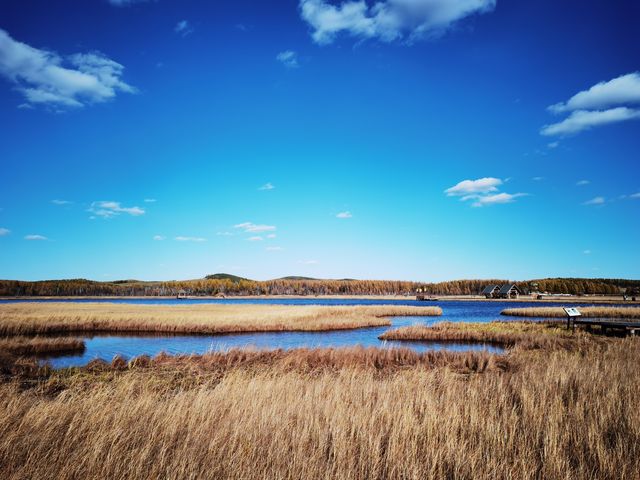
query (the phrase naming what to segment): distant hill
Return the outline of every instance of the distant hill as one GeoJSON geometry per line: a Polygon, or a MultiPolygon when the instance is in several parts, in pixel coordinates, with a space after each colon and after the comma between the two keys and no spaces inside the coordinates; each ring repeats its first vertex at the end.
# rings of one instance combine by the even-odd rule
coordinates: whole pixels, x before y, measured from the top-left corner
{"type": "Polygon", "coordinates": [[[317,281],[321,279],[319,279],[311,277],[297,276],[287,276],[276,279],[277,280],[282,280],[299,281],[303,280],[310,281],[317,281]]]}
{"type": "Polygon", "coordinates": [[[239,283],[241,281],[252,281],[252,280],[242,277],[230,274],[224,273],[217,273],[215,274],[207,275],[205,278],[208,280],[230,280],[235,283],[239,283]]]}

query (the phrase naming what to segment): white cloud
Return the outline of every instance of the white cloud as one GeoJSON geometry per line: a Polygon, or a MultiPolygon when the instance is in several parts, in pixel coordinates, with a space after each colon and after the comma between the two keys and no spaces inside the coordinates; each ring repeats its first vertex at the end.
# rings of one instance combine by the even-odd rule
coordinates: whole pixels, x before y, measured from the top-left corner
{"type": "Polygon", "coordinates": [[[246,239],[249,241],[253,241],[251,242],[259,241],[263,241],[263,237],[259,236],[253,236],[246,239]]]}
{"type": "Polygon", "coordinates": [[[635,119],[640,119],[640,110],[635,105],[640,104],[640,72],[635,72],[623,75],[608,81],[604,81],[574,95],[566,102],[561,102],[547,107],[550,112],[556,114],[571,112],[567,118],[560,122],[544,126],[539,133],[543,135],[570,135],[599,126],[635,119]]]}
{"type": "Polygon", "coordinates": [[[353,214],[349,211],[343,211],[345,212],[341,212],[336,215],[337,218],[344,219],[352,218],[353,214]]]}
{"type": "Polygon", "coordinates": [[[0,228],[0,236],[5,236],[9,235],[11,231],[9,229],[5,228],[0,228]]]}
{"type": "Polygon", "coordinates": [[[333,5],[323,0],[300,0],[300,11],[302,19],[312,27],[312,39],[319,44],[329,44],[342,32],[357,38],[364,39],[376,38],[386,42],[404,39],[410,41],[417,39],[441,34],[457,21],[474,14],[490,12],[495,8],[496,0],[381,0],[369,6],[364,0],[354,1],[344,1],[338,5],[333,5]]]}
{"type": "Polygon", "coordinates": [[[271,190],[275,189],[275,186],[270,182],[269,182],[259,187],[259,190],[271,190]]]}
{"type": "Polygon", "coordinates": [[[147,198],[143,200],[145,201],[143,202],[148,203],[154,203],[158,201],[154,198],[147,198]]]}
{"type": "Polygon", "coordinates": [[[71,204],[72,202],[66,200],[54,199],[55,200],[51,200],[51,203],[55,205],[62,206],[71,204]]]}
{"type": "MultiPolygon", "coordinates": [[[[498,187],[504,183],[508,182],[510,179],[503,180],[492,177],[486,177],[475,180],[465,180],[445,190],[446,196],[459,196],[461,201],[473,200],[472,207],[479,207],[497,204],[512,203],[516,198],[529,195],[525,193],[517,193],[513,194],[505,193],[498,193],[498,187]]],[[[537,177],[533,179],[541,180],[543,177],[537,177]]]]}
{"type": "Polygon", "coordinates": [[[315,265],[319,263],[317,260],[302,260],[298,262],[298,263],[306,265],[315,265]]]}
{"type": "Polygon", "coordinates": [[[161,235],[154,235],[153,238],[153,240],[157,241],[161,241],[166,239],[166,237],[161,235]]]}
{"type": "Polygon", "coordinates": [[[515,199],[519,197],[525,196],[528,194],[522,193],[511,194],[507,193],[497,193],[499,194],[494,194],[482,196],[477,197],[472,205],[474,207],[480,207],[492,205],[497,204],[501,204],[512,203],[515,199]]]}
{"type": "Polygon", "coordinates": [[[600,196],[597,196],[583,203],[585,205],[603,205],[605,202],[606,201],[604,197],[600,196]]]}
{"type": "Polygon", "coordinates": [[[614,106],[619,106],[633,104],[640,104],[640,72],[636,72],[623,75],[609,81],[604,81],[597,84],[584,91],[578,93],[572,97],[565,103],[558,103],[547,108],[554,113],[559,113],[577,110],[600,110],[607,109],[614,106]]]}
{"type": "Polygon", "coordinates": [[[629,198],[636,199],[640,199],[640,192],[639,192],[629,195],[629,198]]]}
{"type": "Polygon", "coordinates": [[[43,241],[48,240],[48,238],[44,236],[36,234],[25,235],[24,239],[30,241],[43,241]]]}
{"type": "Polygon", "coordinates": [[[500,179],[491,177],[487,177],[474,180],[465,180],[460,182],[454,186],[445,190],[446,196],[465,196],[477,194],[484,194],[497,191],[499,186],[504,182],[500,179]]]}
{"type": "Polygon", "coordinates": [[[580,180],[575,184],[578,186],[582,186],[589,185],[591,182],[588,180],[580,180]]]}
{"type": "Polygon", "coordinates": [[[79,53],[63,58],[52,52],[35,48],[15,40],[5,31],[0,28],[0,74],[16,85],[16,89],[25,97],[27,103],[22,106],[46,105],[58,110],[66,108],[80,107],[113,99],[118,92],[135,93],[136,89],[121,80],[124,67],[100,53],[79,53]]]}
{"type": "Polygon", "coordinates": [[[283,64],[286,68],[296,68],[299,66],[298,62],[297,53],[291,50],[287,50],[277,54],[276,59],[283,64]]]}
{"type": "Polygon", "coordinates": [[[559,142],[558,141],[554,141],[547,144],[547,147],[550,149],[554,149],[558,147],[559,146],[559,142]]]}
{"type": "Polygon", "coordinates": [[[567,118],[560,122],[543,126],[540,132],[544,136],[566,135],[575,134],[594,127],[636,119],[640,119],[640,110],[633,109],[625,107],[618,107],[605,110],[588,111],[586,110],[578,110],[571,113],[567,118]]]}
{"type": "Polygon", "coordinates": [[[223,231],[215,233],[218,236],[232,236],[235,235],[231,232],[223,231]]]}
{"type": "Polygon", "coordinates": [[[245,222],[240,224],[234,225],[234,228],[243,230],[247,233],[257,233],[269,231],[275,231],[277,227],[269,225],[261,225],[255,224],[251,222],[245,222]]]}
{"type": "Polygon", "coordinates": [[[174,31],[183,37],[185,37],[192,33],[193,33],[194,30],[190,23],[186,20],[182,20],[178,22],[174,28],[174,31]]]}
{"type": "Polygon", "coordinates": [[[271,239],[277,238],[275,237],[278,235],[274,234],[270,234],[266,235],[266,238],[271,239]]]}
{"type": "Polygon", "coordinates": [[[271,251],[273,252],[277,251],[281,251],[285,250],[281,247],[277,246],[270,246],[265,248],[266,251],[271,251]]]}
{"type": "Polygon", "coordinates": [[[200,237],[182,236],[178,236],[174,238],[176,241],[185,242],[205,242],[207,238],[200,237]]]}
{"type": "Polygon", "coordinates": [[[97,201],[92,203],[88,211],[99,217],[106,218],[110,218],[125,213],[134,216],[139,216],[145,214],[145,210],[137,206],[131,207],[122,207],[120,202],[110,201],[97,201]]]}

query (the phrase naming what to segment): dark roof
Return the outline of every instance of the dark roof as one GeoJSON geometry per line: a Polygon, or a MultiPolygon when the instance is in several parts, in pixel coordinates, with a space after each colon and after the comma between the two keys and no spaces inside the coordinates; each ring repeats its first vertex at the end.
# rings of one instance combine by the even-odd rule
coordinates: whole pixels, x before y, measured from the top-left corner
{"type": "Polygon", "coordinates": [[[504,284],[500,289],[499,293],[502,294],[507,294],[512,288],[516,288],[516,290],[520,291],[516,285],[514,284],[504,284]]]}
{"type": "Polygon", "coordinates": [[[499,285],[490,285],[486,287],[485,287],[481,294],[489,294],[493,292],[496,288],[499,288],[499,285]]]}

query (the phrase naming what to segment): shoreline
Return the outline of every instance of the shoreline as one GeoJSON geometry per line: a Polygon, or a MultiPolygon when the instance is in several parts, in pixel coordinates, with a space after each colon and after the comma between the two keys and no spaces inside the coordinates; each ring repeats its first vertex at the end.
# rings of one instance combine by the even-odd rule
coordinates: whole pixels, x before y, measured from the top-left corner
{"type": "MultiPolygon", "coordinates": [[[[473,301],[519,303],[523,302],[540,304],[549,303],[593,303],[640,304],[638,301],[624,300],[620,297],[603,295],[585,296],[547,296],[543,299],[539,299],[528,296],[522,296],[516,299],[488,299],[480,295],[450,295],[446,296],[437,296],[435,302],[460,301],[473,301]]],[[[253,295],[245,296],[240,295],[227,297],[213,296],[189,296],[185,300],[268,300],[281,299],[285,300],[294,299],[340,300],[376,300],[399,301],[416,301],[415,296],[393,295],[253,295]]],[[[163,301],[176,300],[176,296],[18,296],[0,296],[0,301],[10,301],[67,300],[93,300],[97,301],[104,300],[158,300],[163,301]]],[[[427,306],[435,301],[420,301],[427,306]]]]}

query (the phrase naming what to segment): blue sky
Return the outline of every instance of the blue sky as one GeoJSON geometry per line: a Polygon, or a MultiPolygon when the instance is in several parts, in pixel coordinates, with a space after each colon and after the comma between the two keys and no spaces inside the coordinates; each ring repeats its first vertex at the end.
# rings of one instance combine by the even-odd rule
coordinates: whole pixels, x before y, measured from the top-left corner
{"type": "Polygon", "coordinates": [[[222,271],[257,279],[294,275],[435,281],[460,278],[496,277],[518,279],[563,276],[639,278],[640,148],[640,6],[635,1],[605,1],[381,0],[376,3],[311,0],[273,2],[135,1],[114,0],[58,1],[8,0],[0,3],[0,278],[185,279],[222,271]]]}

